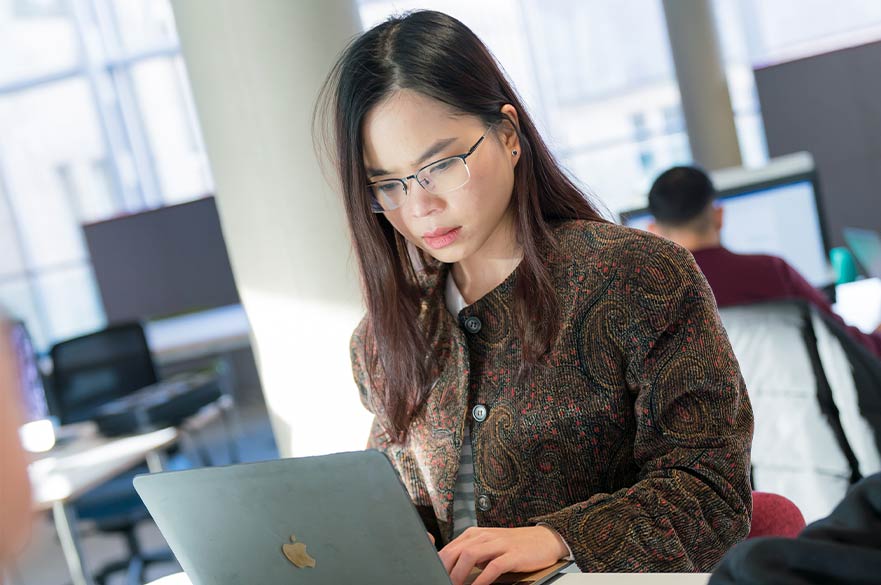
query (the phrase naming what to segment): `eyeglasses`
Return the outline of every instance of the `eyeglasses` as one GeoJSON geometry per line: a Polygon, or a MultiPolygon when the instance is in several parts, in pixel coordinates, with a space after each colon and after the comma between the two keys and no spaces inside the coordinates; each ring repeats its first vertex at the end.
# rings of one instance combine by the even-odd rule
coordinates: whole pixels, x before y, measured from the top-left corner
{"type": "Polygon", "coordinates": [[[423,189],[433,194],[443,194],[459,189],[470,181],[470,171],[465,159],[473,154],[486,137],[492,127],[490,127],[466,153],[444,158],[426,165],[410,176],[398,179],[387,179],[367,184],[372,196],[371,204],[373,213],[381,213],[394,210],[404,204],[409,191],[409,181],[415,179],[423,189]]]}

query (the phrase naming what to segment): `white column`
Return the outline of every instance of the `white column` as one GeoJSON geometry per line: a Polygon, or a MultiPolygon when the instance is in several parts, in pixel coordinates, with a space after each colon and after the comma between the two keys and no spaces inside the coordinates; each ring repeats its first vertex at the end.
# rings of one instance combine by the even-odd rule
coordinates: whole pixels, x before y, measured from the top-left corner
{"type": "Polygon", "coordinates": [[[362,314],[357,273],[339,195],[326,184],[311,142],[311,119],[318,90],[343,47],[361,29],[353,0],[298,1],[294,0],[174,0],[173,5],[182,47],[213,173],[222,225],[239,291],[253,329],[253,342],[266,401],[282,456],[296,456],[364,448],[370,419],[360,403],[351,375],[348,347],[350,335],[362,314]]]}
{"type": "Polygon", "coordinates": [[[696,163],[708,170],[741,166],[741,156],[721,51],[710,0],[663,0],[668,32],[692,154],[696,163]]]}

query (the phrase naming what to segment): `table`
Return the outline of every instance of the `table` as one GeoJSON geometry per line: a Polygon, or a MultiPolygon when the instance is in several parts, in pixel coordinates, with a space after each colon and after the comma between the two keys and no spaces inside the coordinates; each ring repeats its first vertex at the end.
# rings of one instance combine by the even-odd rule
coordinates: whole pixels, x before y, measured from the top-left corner
{"type": "Polygon", "coordinates": [[[870,278],[836,286],[836,293],[837,301],[833,308],[838,315],[850,325],[855,326],[867,333],[874,331],[881,323],[881,279],[875,278],[870,278]]]}
{"type": "Polygon", "coordinates": [[[150,472],[162,471],[163,452],[174,444],[187,438],[189,434],[206,426],[221,417],[229,406],[227,397],[222,397],[217,401],[206,406],[183,422],[180,427],[170,427],[131,436],[107,438],[99,434],[96,425],[90,421],[60,428],[58,445],[53,450],[33,458],[28,468],[33,494],[34,511],[51,511],[73,585],[93,585],[94,581],[84,567],[75,512],[71,506],[83,494],[146,461],[150,472]]]}
{"type": "Polygon", "coordinates": [[[145,335],[157,362],[161,365],[183,362],[211,355],[223,354],[250,347],[250,325],[244,309],[241,305],[232,305],[148,322],[145,327],[145,335]]]}
{"type": "Polygon", "coordinates": [[[38,456],[28,465],[33,492],[34,507],[37,512],[52,509],[55,503],[74,500],[88,491],[147,460],[157,471],[162,464],[150,454],[167,448],[178,440],[180,434],[173,427],[133,436],[110,438],[101,436],[92,423],[65,426],[65,432],[77,435],[71,442],[62,444],[51,451],[38,456]]]}
{"type": "MultiPolygon", "coordinates": [[[[247,315],[241,304],[234,304],[160,319],[145,323],[145,334],[155,361],[161,368],[179,368],[185,364],[216,357],[215,367],[220,377],[222,392],[231,400],[235,396],[239,373],[235,371],[233,354],[242,350],[251,350],[251,329],[247,315]]],[[[238,448],[232,438],[240,426],[237,412],[230,403],[223,412],[229,438],[228,445],[232,462],[239,462],[238,448]]],[[[253,379],[257,381],[256,363],[253,367],[253,379]]]]}
{"type": "Polygon", "coordinates": [[[675,574],[671,573],[657,574],[627,574],[618,573],[614,574],[567,574],[552,582],[555,585],[681,585],[707,585],[711,574],[675,574]]]}
{"type": "MultiPolygon", "coordinates": [[[[709,580],[710,574],[619,574],[565,574],[551,583],[554,585],[706,585],[709,580]]],[[[171,575],[153,582],[148,585],[191,585],[190,581],[183,572],[178,574],[171,575]]]]}
{"type": "Polygon", "coordinates": [[[74,585],[92,585],[93,579],[84,568],[77,526],[76,514],[70,505],[78,498],[92,489],[146,461],[151,472],[160,471],[162,464],[161,452],[179,440],[179,431],[173,427],[127,437],[109,438],[99,435],[94,425],[89,422],[65,428],[65,433],[73,433],[74,438],[31,462],[28,470],[33,492],[35,511],[51,510],[67,565],[74,585]]]}

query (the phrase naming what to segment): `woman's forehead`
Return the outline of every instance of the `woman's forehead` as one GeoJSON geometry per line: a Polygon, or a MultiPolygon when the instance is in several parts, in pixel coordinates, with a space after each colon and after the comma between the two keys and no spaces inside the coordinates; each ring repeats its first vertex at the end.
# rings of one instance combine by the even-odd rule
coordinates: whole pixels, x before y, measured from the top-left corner
{"type": "Polygon", "coordinates": [[[457,114],[447,105],[432,98],[410,91],[402,90],[394,93],[371,109],[365,118],[362,133],[365,166],[369,169],[385,170],[390,173],[408,171],[421,161],[422,155],[429,151],[439,142],[448,141],[452,144],[458,143],[466,131],[479,123],[474,118],[457,114]]]}

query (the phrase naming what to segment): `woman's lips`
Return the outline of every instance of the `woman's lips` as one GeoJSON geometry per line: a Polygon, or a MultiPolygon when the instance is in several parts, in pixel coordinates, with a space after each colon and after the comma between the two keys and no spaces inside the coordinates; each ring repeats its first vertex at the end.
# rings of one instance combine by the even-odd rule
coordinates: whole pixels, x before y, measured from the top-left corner
{"type": "Polygon", "coordinates": [[[450,228],[439,228],[427,233],[423,234],[423,240],[430,249],[440,249],[450,245],[458,238],[461,230],[461,225],[460,227],[450,228]]]}

